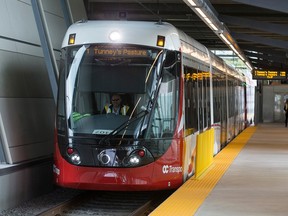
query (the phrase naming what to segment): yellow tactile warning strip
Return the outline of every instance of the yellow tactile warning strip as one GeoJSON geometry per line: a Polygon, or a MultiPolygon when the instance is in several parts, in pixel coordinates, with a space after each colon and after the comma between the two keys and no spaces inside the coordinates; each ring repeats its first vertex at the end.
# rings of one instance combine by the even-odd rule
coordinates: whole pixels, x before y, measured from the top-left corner
{"type": "Polygon", "coordinates": [[[246,129],[238,136],[226,147],[217,155],[215,157],[212,166],[208,170],[202,177],[198,179],[192,178],[186,182],[175,192],[157,208],[149,216],[173,216],[177,215],[186,216],[190,216],[194,215],[197,210],[201,205],[223,175],[240,152],[250,138],[255,132],[257,127],[250,127],[246,129]]]}

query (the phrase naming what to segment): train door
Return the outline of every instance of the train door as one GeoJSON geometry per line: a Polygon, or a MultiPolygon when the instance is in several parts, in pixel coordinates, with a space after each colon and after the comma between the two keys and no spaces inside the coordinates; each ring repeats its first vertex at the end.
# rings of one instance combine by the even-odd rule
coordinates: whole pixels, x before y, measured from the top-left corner
{"type": "Polygon", "coordinates": [[[197,69],[190,67],[186,66],[184,67],[185,81],[184,91],[185,101],[185,144],[186,142],[184,161],[188,168],[184,167],[185,173],[187,172],[189,177],[192,175],[194,169],[196,148],[196,136],[203,131],[211,126],[210,91],[210,76],[208,71],[208,67],[202,65],[201,70],[197,69]],[[202,70],[206,68],[206,71],[202,70]]]}
{"type": "Polygon", "coordinates": [[[283,122],[285,118],[285,114],[283,110],[284,110],[284,104],[286,100],[287,98],[288,100],[288,94],[282,93],[275,93],[274,96],[274,107],[273,114],[274,122],[283,122]]]}
{"type": "Polygon", "coordinates": [[[221,147],[220,142],[220,136],[221,132],[220,127],[221,123],[220,121],[221,117],[220,110],[220,100],[221,102],[220,95],[220,90],[221,88],[219,75],[214,71],[212,79],[213,85],[212,83],[213,89],[213,101],[211,102],[213,106],[213,126],[215,130],[215,140],[216,146],[215,144],[214,154],[217,154],[220,150],[221,147]]]}
{"type": "Polygon", "coordinates": [[[210,81],[208,69],[204,66],[202,66],[203,70],[197,70],[197,90],[198,106],[199,130],[200,132],[205,130],[209,127],[211,126],[211,119],[210,100],[210,81]]]}
{"type": "Polygon", "coordinates": [[[184,181],[190,177],[194,174],[195,166],[196,144],[196,137],[199,131],[198,114],[199,109],[198,108],[198,93],[197,87],[198,89],[197,78],[197,70],[191,67],[184,66],[184,81],[185,114],[185,148],[183,160],[183,169],[184,173],[183,177],[184,181]]]}
{"type": "Polygon", "coordinates": [[[210,102],[211,104],[210,91],[210,72],[208,72],[209,70],[202,72],[203,80],[203,107],[204,119],[204,123],[203,127],[206,128],[210,128],[211,126],[211,109],[210,102]]]}
{"type": "Polygon", "coordinates": [[[210,89],[209,91],[210,86],[208,73],[198,69],[187,67],[184,68],[185,74],[185,102],[186,124],[186,128],[193,128],[194,132],[198,131],[200,132],[211,125],[210,114],[211,116],[210,103],[210,89]]]}
{"type": "Polygon", "coordinates": [[[226,78],[224,77],[222,77],[220,83],[220,114],[221,130],[221,134],[220,138],[221,148],[223,148],[227,143],[227,130],[228,132],[227,125],[227,105],[226,88],[226,78]]]}
{"type": "Polygon", "coordinates": [[[246,88],[242,81],[239,88],[239,96],[238,94],[239,100],[238,98],[240,105],[241,103],[241,106],[239,112],[239,128],[238,135],[245,127],[245,123],[247,118],[246,113],[246,95],[245,97],[246,93],[246,88]]]}
{"type": "Polygon", "coordinates": [[[197,70],[195,75],[197,76],[196,83],[196,87],[197,101],[198,118],[198,125],[199,131],[203,131],[204,114],[203,111],[202,106],[203,108],[203,87],[202,78],[200,76],[199,70],[197,70]]]}
{"type": "Polygon", "coordinates": [[[233,80],[229,77],[228,76],[227,89],[228,98],[227,105],[228,105],[227,110],[228,117],[227,120],[227,142],[229,142],[233,139],[235,130],[235,91],[234,84],[233,80]]]}

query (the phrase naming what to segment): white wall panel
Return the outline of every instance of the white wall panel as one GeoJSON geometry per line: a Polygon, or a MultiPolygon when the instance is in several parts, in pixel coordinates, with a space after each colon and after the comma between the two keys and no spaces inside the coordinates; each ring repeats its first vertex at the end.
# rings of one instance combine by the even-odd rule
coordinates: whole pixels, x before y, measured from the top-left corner
{"type": "MultiPolygon", "coordinates": [[[[10,154],[12,159],[12,163],[17,163],[25,161],[28,158],[39,158],[43,157],[52,156],[53,149],[53,145],[51,145],[51,139],[45,142],[41,142],[25,144],[18,146],[10,147],[10,154]],[[46,153],[48,152],[51,154],[50,155],[46,153]]],[[[50,133],[49,133],[50,135],[52,134],[50,133]]]]}
{"type": "Polygon", "coordinates": [[[9,97],[20,98],[24,97],[27,98],[31,97],[32,98],[52,98],[51,88],[49,82],[45,64],[43,59],[37,56],[33,56],[28,54],[21,54],[12,52],[8,52],[0,51],[0,96],[5,98],[9,97]]]}
{"type": "MultiPolygon", "coordinates": [[[[14,41],[7,40],[2,38],[0,38],[0,51],[15,52],[16,52],[16,45],[14,41]]],[[[1,30],[0,32],[1,34],[1,30]]],[[[1,61],[1,57],[0,59],[1,61]]]]}
{"type": "MultiPolygon", "coordinates": [[[[31,0],[0,0],[0,122],[0,134],[1,144],[6,154],[7,164],[24,164],[21,162],[34,161],[39,158],[50,156],[53,152],[53,136],[55,120],[55,106],[48,73],[32,8],[31,0]]],[[[1,194],[0,197],[0,210],[2,210],[13,207],[26,200],[48,191],[52,190],[52,163],[43,165],[20,169],[18,173],[14,171],[7,175],[0,175],[1,194]]],[[[45,16],[57,62],[60,58],[60,54],[57,50],[61,48],[62,39],[67,27],[64,21],[61,5],[59,0],[40,0],[43,4],[45,16]]],[[[74,11],[83,11],[84,6],[82,1],[77,0],[74,11]]]]}
{"type": "Polygon", "coordinates": [[[60,49],[61,47],[62,41],[64,36],[67,29],[65,22],[63,18],[60,19],[59,17],[49,14],[46,13],[45,15],[48,26],[49,31],[49,35],[50,35],[53,48],[60,49]]]}
{"type": "MultiPolygon", "coordinates": [[[[53,150],[53,136],[55,116],[55,106],[49,78],[46,66],[38,32],[30,0],[0,0],[0,37],[0,97],[1,131],[6,134],[0,134],[0,138],[5,136],[4,149],[8,149],[12,159],[8,163],[17,163],[52,154],[53,150]]],[[[63,37],[67,28],[64,19],[61,5],[59,0],[41,0],[51,40],[57,62],[61,54],[56,50],[60,50],[63,37]]],[[[81,19],[86,17],[83,1],[75,0],[69,2],[75,17],[81,19]]]]}
{"type": "Polygon", "coordinates": [[[23,54],[31,56],[39,57],[43,58],[44,54],[43,56],[43,51],[41,47],[39,46],[32,46],[28,44],[17,42],[15,42],[16,52],[20,54],[23,54]]]}
{"type": "Polygon", "coordinates": [[[42,157],[53,153],[53,138],[55,113],[55,109],[53,99],[28,98],[0,98],[0,110],[2,117],[3,125],[5,125],[6,138],[7,138],[11,156],[13,163],[24,161],[30,158],[42,157]]]}
{"type": "Polygon", "coordinates": [[[53,126],[51,129],[51,125],[54,121],[54,109],[49,100],[32,99],[6,99],[2,98],[4,99],[0,99],[0,108],[2,116],[2,119],[6,126],[6,134],[11,142],[11,147],[19,146],[25,144],[29,143],[43,142],[51,139],[51,134],[53,134],[53,126]],[[42,121],[47,118],[49,121],[42,121]]]}
{"type": "Polygon", "coordinates": [[[0,97],[4,98],[15,97],[22,97],[25,92],[25,86],[24,79],[22,71],[22,69],[19,63],[20,59],[20,56],[12,52],[2,52],[1,50],[0,55],[0,97]]]}
{"type": "Polygon", "coordinates": [[[9,23],[9,27],[7,27],[12,29],[12,35],[9,35],[9,37],[23,41],[33,43],[40,45],[40,41],[35,21],[34,16],[31,5],[24,3],[26,2],[11,0],[6,0],[8,16],[4,21],[8,21],[9,23]]]}
{"type": "Polygon", "coordinates": [[[59,0],[52,0],[46,1],[48,0],[41,0],[45,14],[45,18],[47,22],[48,31],[51,38],[51,41],[53,48],[60,49],[62,42],[62,38],[63,38],[67,28],[63,15],[61,4],[59,0]]]}
{"type": "Polygon", "coordinates": [[[10,19],[7,17],[10,17],[7,6],[6,1],[7,0],[0,0],[0,30],[1,28],[0,35],[3,36],[8,37],[13,35],[12,30],[12,28],[8,28],[11,26],[10,19]]]}
{"type": "Polygon", "coordinates": [[[47,15],[47,13],[54,14],[54,16],[58,16],[59,18],[62,17],[63,19],[63,14],[60,1],[58,0],[41,0],[43,7],[44,10],[47,15]]]}
{"type": "MultiPolygon", "coordinates": [[[[2,132],[1,136],[6,138],[4,149],[8,149],[11,160],[9,163],[17,163],[53,154],[53,137],[55,113],[55,106],[54,102],[47,70],[44,59],[37,28],[30,0],[0,0],[0,36],[3,36],[0,40],[0,98],[1,128],[2,132]]],[[[64,33],[67,28],[65,24],[60,3],[58,0],[43,0],[43,5],[48,26],[54,49],[60,49],[64,33]]],[[[56,58],[59,59],[59,52],[56,52],[56,58]]]]}

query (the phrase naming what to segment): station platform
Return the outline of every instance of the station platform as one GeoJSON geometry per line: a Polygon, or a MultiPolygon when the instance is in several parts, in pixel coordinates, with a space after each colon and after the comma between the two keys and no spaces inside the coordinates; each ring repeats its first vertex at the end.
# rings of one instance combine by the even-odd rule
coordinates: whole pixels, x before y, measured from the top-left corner
{"type": "Polygon", "coordinates": [[[244,216],[260,216],[270,215],[277,216],[288,215],[288,128],[284,127],[284,123],[266,123],[255,126],[251,126],[246,129],[239,135],[218,154],[214,158],[213,163],[206,172],[199,179],[191,178],[177,190],[166,200],[151,213],[150,216],[173,216],[177,215],[182,216],[190,216],[194,215],[199,216],[244,216]]]}

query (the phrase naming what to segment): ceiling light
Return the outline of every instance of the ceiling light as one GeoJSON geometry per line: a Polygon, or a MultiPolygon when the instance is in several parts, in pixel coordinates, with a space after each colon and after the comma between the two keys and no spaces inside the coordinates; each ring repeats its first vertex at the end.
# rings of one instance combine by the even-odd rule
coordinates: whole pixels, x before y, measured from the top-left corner
{"type": "Polygon", "coordinates": [[[212,29],[212,30],[217,31],[218,29],[212,22],[208,17],[203,18],[205,19],[205,20],[212,29]]]}
{"type": "Polygon", "coordinates": [[[245,61],[244,57],[238,52],[238,57],[243,61],[245,61]]]}
{"type": "Polygon", "coordinates": [[[217,31],[218,31],[218,28],[212,23],[209,24],[212,29],[212,30],[217,31]]]}
{"type": "Polygon", "coordinates": [[[195,2],[192,0],[188,0],[189,3],[193,6],[197,6],[195,2]]]}
{"type": "Polygon", "coordinates": [[[220,34],[220,37],[224,40],[227,45],[230,45],[231,44],[229,40],[222,34],[220,34]]]}
{"type": "Polygon", "coordinates": [[[195,8],[195,9],[203,18],[207,17],[204,13],[200,8],[195,8]]]}

